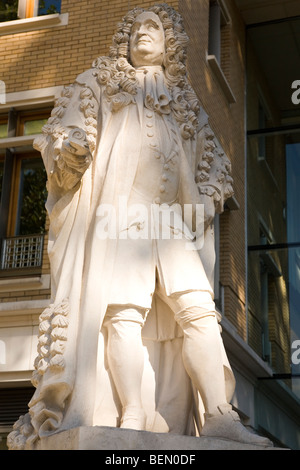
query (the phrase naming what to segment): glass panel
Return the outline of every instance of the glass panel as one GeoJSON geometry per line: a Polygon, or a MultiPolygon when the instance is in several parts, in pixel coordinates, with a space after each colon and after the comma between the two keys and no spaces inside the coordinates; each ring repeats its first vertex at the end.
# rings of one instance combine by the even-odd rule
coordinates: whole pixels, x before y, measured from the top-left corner
{"type": "Polygon", "coordinates": [[[61,5],[61,0],[40,0],[39,3],[38,15],[45,15],[49,14],[60,13],[61,5]]]}
{"type": "Polygon", "coordinates": [[[42,160],[38,158],[27,158],[22,160],[21,168],[19,192],[18,197],[18,209],[15,233],[15,235],[25,235],[43,233],[45,228],[45,215],[46,217],[45,203],[47,195],[46,186],[46,174],[42,160]]]}
{"type": "Polygon", "coordinates": [[[17,13],[18,11],[18,0],[0,0],[0,22],[10,21],[18,19],[17,13]]]}
{"type": "Polygon", "coordinates": [[[40,119],[36,120],[30,120],[24,121],[24,129],[23,131],[24,135],[29,135],[38,134],[42,132],[42,127],[47,123],[47,119],[40,119]]]}
{"type": "Polygon", "coordinates": [[[4,161],[0,160],[0,202],[1,204],[2,188],[3,181],[4,165],[4,161]]]}
{"type": "MultiPolygon", "coordinates": [[[[290,313],[291,342],[292,356],[291,366],[293,375],[300,374],[300,283],[300,246],[289,249],[289,291],[290,313]]],[[[300,143],[287,145],[287,198],[288,202],[287,211],[287,221],[288,241],[291,243],[296,243],[300,241],[300,211],[299,204],[300,200],[299,196],[300,178],[300,143]]],[[[300,379],[292,381],[292,387],[295,392],[300,398],[300,379]]]]}
{"type": "MultiPolygon", "coordinates": [[[[263,359],[269,362],[275,373],[282,373],[300,374],[300,211],[299,189],[300,185],[300,134],[276,134],[268,137],[268,145],[266,145],[266,159],[258,158],[260,137],[249,137],[248,142],[248,251],[248,314],[249,344],[263,359]]],[[[294,392],[300,397],[300,381],[295,378],[289,383],[294,392]]]]}
{"type": "Polygon", "coordinates": [[[285,382],[300,399],[300,199],[299,195],[300,175],[300,108],[294,104],[291,98],[293,92],[292,84],[297,78],[297,65],[299,61],[298,35],[300,23],[299,17],[271,21],[268,23],[249,26],[247,33],[247,125],[248,129],[247,162],[247,209],[248,263],[247,267],[248,337],[249,345],[266,361],[270,364],[273,372],[279,378],[290,379],[285,382]]]}
{"type": "Polygon", "coordinates": [[[7,130],[7,123],[3,124],[0,124],[0,138],[6,138],[8,133],[7,130]]]}

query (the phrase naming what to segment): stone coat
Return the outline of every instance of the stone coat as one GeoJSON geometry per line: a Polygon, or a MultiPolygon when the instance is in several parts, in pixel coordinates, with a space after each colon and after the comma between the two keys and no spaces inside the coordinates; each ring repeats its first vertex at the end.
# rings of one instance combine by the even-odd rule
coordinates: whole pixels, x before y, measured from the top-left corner
{"type": "MultiPolygon", "coordinates": [[[[200,204],[204,201],[211,201],[215,212],[222,212],[224,200],[232,194],[229,161],[220,148],[209,126],[206,114],[202,112],[199,118],[198,136],[183,140],[172,116],[164,115],[154,122],[154,114],[145,109],[141,88],[134,97],[125,96],[125,105],[109,99],[108,90],[97,81],[97,66],[78,77],[73,85],[65,88],[45,128],[43,137],[35,142],[35,146],[41,151],[48,176],[48,195],[47,208],[50,219],[49,244],[48,249],[51,266],[52,297],[50,306],[41,314],[38,356],[35,365],[36,369],[33,379],[36,391],[29,405],[31,414],[25,417],[33,430],[28,434],[25,447],[35,448],[41,438],[59,430],[82,425],[117,425],[121,406],[115,396],[107,364],[105,351],[106,333],[101,327],[108,303],[115,301],[122,290],[122,284],[118,280],[118,267],[124,266],[117,239],[100,238],[97,234],[101,220],[99,206],[109,204],[116,208],[116,215],[121,217],[118,205],[120,196],[135,203],[135,195],[142,193],[145,202],[178,202],[182,208],[186,204],[200,204]],[[82,172],[67,167],[60,152],[62,141],[68,137],[70,130],[78,128],[85,131],[92,156],[92,163],[82,172]],[[164,143],[164,157],[156,160],[158,166],[150,165],[150,176],[146,181],[139,177],[140,166],[148,165],[149,159],[155,161],[156,155],[149,143],[163,123],[167,132],[174,135],[176,142],[175,156],[171,157],[174,145],[168,141],[164,143]],[[177,168],[170,181],[167,173],[172,163],[177,168]],[[111,291],[113,279],[118,291],[111,291]]],[[[182,364],[181,353],[182,335],[170,312],[155,296],[151,297],[152,309],[144,329],[145,359],[145,378],[143,385],[148,430],[186,434],[197,434],[201,425],[201,397],[196,397],[182,364]],[[170,402],[174,408],[170,411],[170,402]]],[[[195,261],[196,277],[186,269],[181,286],[164,275],[169,292],[187,287],[212,291],[211,283],[214,263],[214,253],[205,254],[206,243],[211,245],[210,214],[206,214],[206,229],[200,262],[197,251],[191,251],[189,256],[195,261]]],[[[224,372],[230,400],[234,387],[234,380],[224,351],[224,372]]],[[[149,255],[153,267],[145,273],[149,287],[146,291],[153,295],[153,273],[158,259],[149,255]]],[[[134,254],[128,269],[132,269],[138,255],[134,254]]],[[[137,292],[133,287],[127,282],[126,289],[137,292]]],[[[147,246],[152,248],[154,242],[146,240],[147,246]]],[[[224,350],[221,336],[219,348],[224,350]]],[[[128,253],[126,249],[121,249],[122,255],[128,253]]],[[[175,262],[173,271],[179,267],[175,262]]],[[[180,265],[185,260],[178,258],[180,265]]]]}

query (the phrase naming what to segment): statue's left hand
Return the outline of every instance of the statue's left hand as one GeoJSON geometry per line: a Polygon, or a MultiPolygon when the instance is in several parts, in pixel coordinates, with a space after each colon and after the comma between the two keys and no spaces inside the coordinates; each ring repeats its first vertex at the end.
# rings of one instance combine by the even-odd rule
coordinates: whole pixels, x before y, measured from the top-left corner
{"type": "Polygon", "coordinates": [[[69,134],[67,139],[62,142],[61,151],[61,155],[67,167],[80,173],[84,173],[88,166],[90,165],[92,158],[87,140],[86,139],[86,135],[84,131],[80,129],[72,129],[69,134]]]}

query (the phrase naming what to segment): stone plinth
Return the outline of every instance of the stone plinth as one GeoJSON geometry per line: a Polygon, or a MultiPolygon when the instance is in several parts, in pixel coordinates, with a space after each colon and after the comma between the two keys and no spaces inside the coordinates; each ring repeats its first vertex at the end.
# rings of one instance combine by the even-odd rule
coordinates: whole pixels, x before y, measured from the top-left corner
{"type": "Polygon", "coordinates": [[[111,450],[115,451],[130,450],[152,450],[156,451],[165,450],[180,450],[189,451],[212,450],[274,450],[274,447],[266,447],[244,444],[224,439],[215,438],[182,436],[165,433],[155,433],[108,427],[94,426],[96,427],[79,427],[64,431],[58,433],[46,438],[42,438],[40,446],[40,450],[102,450],[106,451],[111,450]]]}

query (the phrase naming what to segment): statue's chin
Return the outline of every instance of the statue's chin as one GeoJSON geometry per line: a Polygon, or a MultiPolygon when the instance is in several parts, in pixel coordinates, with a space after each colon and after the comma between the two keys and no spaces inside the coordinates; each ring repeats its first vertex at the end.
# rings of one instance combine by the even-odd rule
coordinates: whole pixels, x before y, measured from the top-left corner
{"type": "Polygon", "coordinates": [[[163,62],[163,54],[161,53],[157,55],[154,55],[152,51],[150,53],[146,43],[140,45],[137,53],[131,55],[131,62],[134,67],[147,66],[151,66],[155,65],[157,66],[161,66],[163,62]]]}

